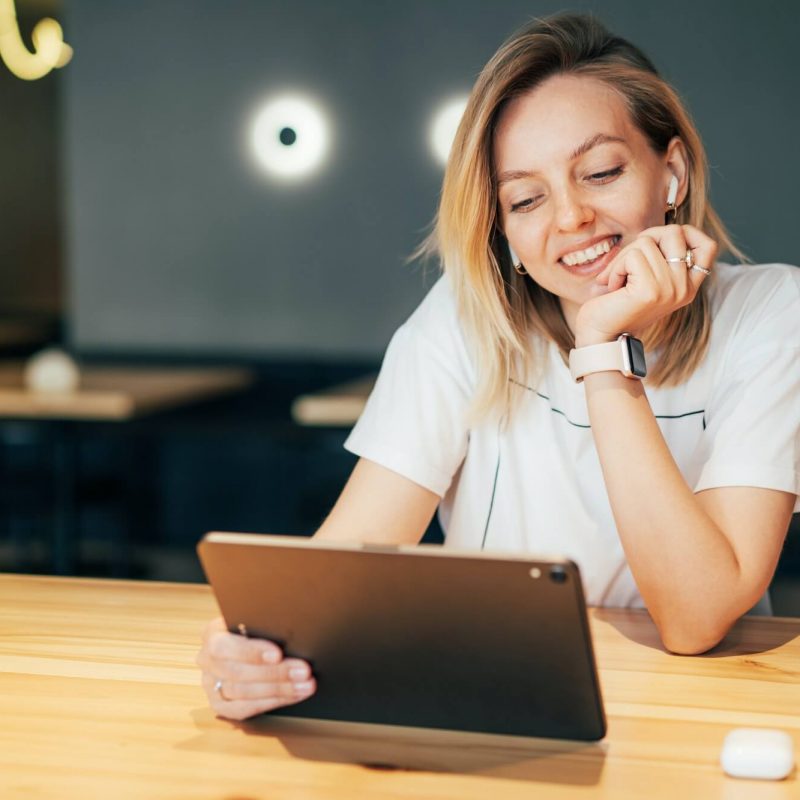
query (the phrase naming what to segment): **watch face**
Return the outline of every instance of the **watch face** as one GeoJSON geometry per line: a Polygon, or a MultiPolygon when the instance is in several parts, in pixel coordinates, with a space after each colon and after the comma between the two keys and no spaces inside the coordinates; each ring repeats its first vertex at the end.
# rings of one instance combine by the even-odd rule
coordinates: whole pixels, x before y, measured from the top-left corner
{"type": "Polygon", "coordinates": [[[629,360],[631,367],[632,374],[639,378],[646,377],[647,372],[644,349],[641,340],[630,336],[625,339],[627,343],[629,360]]]}

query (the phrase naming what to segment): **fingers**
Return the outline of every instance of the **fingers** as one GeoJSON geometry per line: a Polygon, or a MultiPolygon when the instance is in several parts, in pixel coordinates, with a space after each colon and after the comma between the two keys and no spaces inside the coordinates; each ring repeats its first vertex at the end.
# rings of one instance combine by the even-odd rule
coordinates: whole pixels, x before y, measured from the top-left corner
{"type": "Polygon", "coordinates": [[[311,673],[309,665],[304,661],[297,659],[285,659],[276,665],[255,665],[232,660],[225,660],[211,659],[201,651],[196,661],[203,671],[210,673],[217,678],[232,682],[290,682],[307,680],[311,673]]]}
{"type": "Polygon", "coordinates": [[[649,263],[653,256],[653,251],[648,245],[648,240],[652,247],[656,247],[652,241],[642,237],[624,248],[596,279],[597,282],[607,284],[609,293],[614,292],[628,285],[632,281],[631,288],[633,289],[636,283],[641,284],[653,277],[653,266],[649,263]]]}
{"type": "Polygon", "coordinates": [[[212,704],[226,704],[238,701],[253,701],[257,703],[274,702],[284,705],[297,702],[311,695],[316,690],[316,681],[312,678],[297,682],[281,681],[263,681],[239,682],[218,679],[212,674],[204,672],[202,678],[201,683],[212,704]],[[218,691],[216,687],[219,680],[221,684],[218,691]]]}
{"type": "Polygon", "coordinates": [[[595,279],[597,286],[607,286],[607,291],[592,298],[582,305],[576,319],[576,342],[590,343],[609,340],[621,332],[643,333],[654,323],[693,301],[706,275],[701,270],[688,270],[687,251],[691,252],[694,263],[711,270],[716,259],[717,244],[701,230],[689,225],[673,225],[646,229],[631,243],[624,247],[595,279]]]}
{"type": "MultiPolygon", "coordinates": [[[[718,244],[703,231],[691,225],[667,225],[648,229],[642,232],[641,236],[650,238],[656,243],[666,259],[673,258],[684,258],[688,250],[692,250],[692,256],[695,263],[707,269],[713,269],[718,251],[718,244]]],[[[706,276],[700,271],[687,269],[689,279],[696,288],[706,276]]]]}
{"type": "Polygon", "coordinates": [[[633,242],[620,250],[617,255],[604,269],[595,279],[596,283],[607,286],[609,292],[616,291],[626,284],[627,275],[630,271],[627,266],[627,259],[632,250],[636,249],[636,242],[633,242]]]}
{"type": "Polygon", "coordinates": [[[673,301],[675,309],[692,301],[706,274],[700,270],[691,270],[686,258],[690,250],[693,261],[701,266],[714,265],[717,249],[716,243],[702,231],[692,226],[670,225],[647,229],[633,242],[625,248],[598,279],[606,277],[610,291],[614,291],[627,283],[628,277],[637,260],[631,258],[631,253],[637,250],[645,254],[649,265],[662,289],[661,296],[662,303],[673,301]]]}
{"type": "Polygon", "coordinates": [[[685,258],[686,246],[680,231],[676,230],[663,240],[660,246],[652,239],[648,237],[642,237],[639,243],[643,253],[645,253],[659,287],[659,301],[672,308],[677,308],[691,301],[695,290],[690,281],[685,261],[668,261],[667,259],[685,258]],[[681,255],[671,255],[680,251],[681,255]]]}
{"type": "Polygon", "coordinates": [[[273,642],[263,639],[250,638],[228,632],[223,619],[217,618],[208,624],[204,633],[203,644],[195,660],[202,671],[201,682],[212,708],[219,716],[239,720],[309,698],[316,690],[316,683],[308,663],[298,658],[284,658],[280,647],[273,642]]]}
{"type": "MultiPolygon", "coordinates": [[[[699,229],[689,225],[683,225],[682,227],[688,248],[692,249],[694,263],[706,269],[713,270],[718,252],[718,246],[716,242],[699,229]]],[[[697,289],[708,276],[700,270],[689,270],[688,276],[697,289]]]]}
{"type": "Polygon", "coordinates": [[[625,286],[629,288],[629,293],[635,295],[643,302],[649,305],[659,302],[661,292],[656,271],[652,263],[652,255],[646,242],[632,248],[626,259],[627,276],[625,286]]]}
{"type": "Polygon", "coordinates": [[[229,719],[240,720],[303,701],[313,695],[317,688],[316,681],[312,678],[301,683],[271,682],[251,682],[247,683],[218,680],[211,673],[203,672],[201,682],[211,707],[218,716],[229,719]]]}
{"type": "Polygon", "coordinates": [[[203,649],[212,660],[234,660],[252,664],[275,663],[279,662],[283,656],[279,647],[272,642],[263,639],[251,638],[228,632],[224,622],[221,618],[217,618],[207,626],[205,631],[203,649]]]}

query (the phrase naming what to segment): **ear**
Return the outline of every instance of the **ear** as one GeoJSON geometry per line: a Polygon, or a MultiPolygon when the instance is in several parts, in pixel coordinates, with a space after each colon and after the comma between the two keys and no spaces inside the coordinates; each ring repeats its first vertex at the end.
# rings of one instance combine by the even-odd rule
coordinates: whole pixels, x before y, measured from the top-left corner
{"type": "Polygon", "coordinates": [[[674,176],[678,182],[678,187],[676,199],[676,206],[680,207],[686,198],[688,191],[688,169],[689,165],[688,156],[685,146],[681,139],[677,136],[672,138],[667,147],[665,162],[666,170],[665,174],[664,195],[665,199],[669,190],[670,179],[674,176]]]}

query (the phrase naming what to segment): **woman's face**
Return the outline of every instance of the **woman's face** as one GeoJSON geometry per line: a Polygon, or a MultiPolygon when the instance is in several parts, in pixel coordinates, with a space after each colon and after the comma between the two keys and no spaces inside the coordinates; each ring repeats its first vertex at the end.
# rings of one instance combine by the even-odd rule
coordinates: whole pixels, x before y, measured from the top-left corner
{"type": "Polygon", "coordinates": [[[560,298],[567,322],[571,324],[581,304],[605,290],[593,281],[616,254],[646,228],[663,225],[670,178],[674,171],[685,174],[682,161],[674,170],[675,148],[672,144],[667,154],[657,154],[631,120],[623,100],[609,85],[592,78],[558,75],[508,104],[500,117],[493,141],[500,221],[504,234],[532,279],[560,298]]]}

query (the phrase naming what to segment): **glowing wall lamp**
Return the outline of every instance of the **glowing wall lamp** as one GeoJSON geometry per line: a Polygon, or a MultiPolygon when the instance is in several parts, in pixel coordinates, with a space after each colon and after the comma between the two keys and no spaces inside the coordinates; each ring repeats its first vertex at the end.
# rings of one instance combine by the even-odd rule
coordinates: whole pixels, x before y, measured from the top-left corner
{"type": "Polygon", "coordinates": [[[253,122],[250,135],[251,146],[259,165],[274,176],[286,180],[298,179],[313,173],[322,163],[329,147],[329,126],[324,114],[317,104],[301,96],[287,95],[270,100],[258,111],[253,122]]]}
{"type": "Polygon", "coordinates": [[[462,97],[452,100],[441,106],[434,116],[429,131],[429,140],[431,148],[436,159],[442,166],[446,166],[453,140],[467,104],[467,97],[462,97]]]}
{"type": "Polygon", "coordinates": [[[54,69],[65,66],[71,59],[73,52],[72,48],[64,42],[62,28],[54,19],[46,18],[39,21],[32,31],[33,53],[28,50],[22,39],[17,19],[14,0],[0,0],[0,56],[10,71],[19,78],[26,80],[34,80],[42,77],[54,69]]]}

